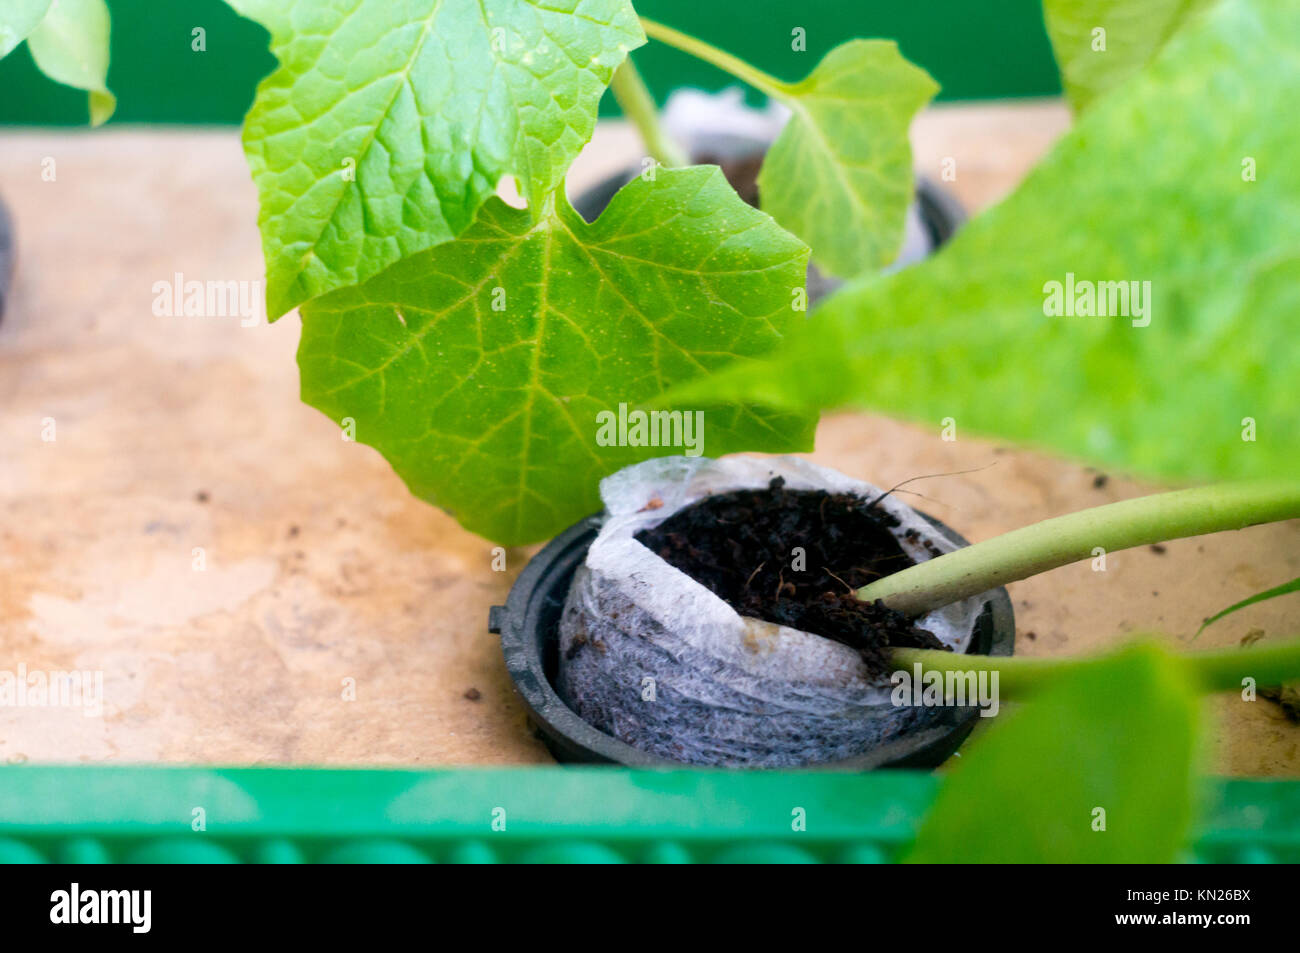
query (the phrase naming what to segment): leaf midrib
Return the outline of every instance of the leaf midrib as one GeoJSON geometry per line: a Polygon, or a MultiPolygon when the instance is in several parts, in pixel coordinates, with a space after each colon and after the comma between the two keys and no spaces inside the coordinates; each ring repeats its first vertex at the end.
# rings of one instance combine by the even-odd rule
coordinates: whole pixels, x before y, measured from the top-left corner
{"type": "MultiPolygon", "coordinates": [[[[377,121],[372,125],[356,158],[357,175],[360,176],[362,161],[368,156],[380,129],[388,120],[394,104],[403,89],[410,84],[410,74],[431,32],[432,27],[443,7],[443,0],[435,0],[435,5],[426,20],[411,55],[402,70],[398,71],[400,78],[394,85],[392,93],[377,121]]],[[[314,256],[319,260],[317,250],[328,226],[333,222],[346,196],[357,187],[354,182],[344,184],[328,214],[322,218],[318,232],[299,262],[298,283],[304,279],[307,260],[314,256]]],[[[451,231],[444,215],[443,224],[451,231]]],[[[363,195],[362,208],[366,206],[363,195]]],[[[335,174],[333,170],[327,174],[335,174]]]]}

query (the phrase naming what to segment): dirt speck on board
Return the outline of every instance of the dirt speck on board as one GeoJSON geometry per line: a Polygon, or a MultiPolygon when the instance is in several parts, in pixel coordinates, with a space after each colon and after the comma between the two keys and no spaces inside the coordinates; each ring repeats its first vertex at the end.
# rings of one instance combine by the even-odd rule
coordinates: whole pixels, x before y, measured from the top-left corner
{"type": "Polygon", "coordinates": [[[854,595],[860,587],[913,564],[891,531],[898,523],[896,517],[855,495],[787,489],[779,476],[764,490],[742,490],[708,497],[675,513],[657,527],[637,533],[638,541],[718,595],[741,614],[817,634],[856,648],[873,676],[891,671],[890,647],[947,648],[932,633],[917,627],[902,614],[877,603],[864,603],[854,595]]]}

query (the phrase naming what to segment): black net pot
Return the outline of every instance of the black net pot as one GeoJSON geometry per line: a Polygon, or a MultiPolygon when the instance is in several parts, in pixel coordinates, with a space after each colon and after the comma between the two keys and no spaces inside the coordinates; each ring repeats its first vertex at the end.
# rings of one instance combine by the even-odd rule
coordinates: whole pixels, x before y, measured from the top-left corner
{"type": "MultiPolygon", "coordinates": [[[[601,519],[598,515],[579,522],[551,541],[523,570],[511,590],[505,605],[490,608],[489,631],[499,635],[507,670],[529,714],[530,721],[550,752],[561,762],[622,764],[630,766],[683,767],[682,763],[661,758],[627,744],[583,721],[556,692],[560,616],[574,575],[598,531],[601,519]]],[[[948,758],[969,735],[979,714],[973,707],[943,707],[936,723],[854,757],[815,765],[815,769],[865,770],[883,767],[933,768],[948,758]]],[[[1004,587],[992,591],[975,625],[967,654],[1005,656],[1013,654],[1015,625],[1011,601],[1004,587]]],[[[920,514],[959,547],[969,543],[935,518],[920,514]]]]}

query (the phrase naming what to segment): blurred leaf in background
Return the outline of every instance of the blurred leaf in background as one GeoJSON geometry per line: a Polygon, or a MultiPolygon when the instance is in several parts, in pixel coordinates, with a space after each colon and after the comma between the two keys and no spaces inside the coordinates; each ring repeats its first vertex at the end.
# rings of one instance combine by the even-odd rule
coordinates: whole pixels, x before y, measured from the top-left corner
{"type": "Polygon", "coordinates": [[[1300,87],[1300,5],[1251,0],[1227,0],[1189,24],[1140,75],[1095,103],[1010,198],[971,222],[935,257],[891,276],[859,279],[829,299],[773,358],[734,367],[668,395],[669,402],[736,400],[792,409],[857,405],[925,422],[952,416],[967,432],[1017,440],[1152,477],[1180,479],[1245,477],[1293,472],[1300,424],[1300,351],[1295,346],[1300,308],[1300,179],[1293,174],[1296,141],[1290,91],[1300,87]]]}
{"type": "Polygon", "coordinates": [[[104,0],[6,0],[0,11],[0,58],[6,57],[25,38],[35,63],[46,76],[59,83],[88,91],[90,124],[97,126],[108,120],[115,109],[116,99],[106,86],[109,58],[110,16],[104,0]]]}
{"type": "Polygon", "coordinates": [[[1136,73],[1151,60],[1186,22],[1212,4],[1215,0],[1043,0],[1046,26],[1061,73],[1067,97],[1076,111],[1086,108],[1093,100],[1136,73]]]}
{"type": "Polygon", "coordinates": [[[762,208],[812,247],[814,261],[827,273],[848,278],[884,267],[897,257],[903,239],[905,218],[913,197],[912,155],[908,133],[912,118],[939,89],[926,72],[904,59],[894,42],[855,40],[834,48],[802,82],[780,85],[777,95],[793,110],[790,120],[764,159],[758,181],[762,208]]]}
{"type": "Polygon", "coordinates": [[[0,58],[6,56],[22,42],[40,23],[48,11],[51,0],[8,0],[0,10],[0,58]]]}

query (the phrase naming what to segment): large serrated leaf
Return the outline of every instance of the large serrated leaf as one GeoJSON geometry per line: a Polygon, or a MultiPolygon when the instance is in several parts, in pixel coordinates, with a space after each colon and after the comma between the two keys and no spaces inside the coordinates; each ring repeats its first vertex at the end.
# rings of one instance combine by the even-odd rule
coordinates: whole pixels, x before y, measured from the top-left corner
{"type": "Polygon", "coordinates": [[[1196,757],[1197,697],[1181,666],[1156,646],[1137,645],[1058,677],[1020,709],[1000,716],[997,724],[970,746],[944,783],[907,861],[937,863],[1166,863],[1174,860],[1186,837],[1192,812],[1191,789],[1196,757]]]}
{"type": "Polygon", "coordinates": [[[1300,179],[1293,174],[1295,138],[1287,91],[1300,87],[1300,6],[1229,0],[1181,31],[1145,72],[1096,103],[1010,198],[966,226],[937,257],[883,279],[860,281],[832,297],[775,359],[729,372],[675,395],[676,399],[755,400],[791,409],[856,404],[932,423],[954,418],[959,432],[1018,440],[1157,478],[1224,478],[1293,473],[1300,422],[1300,351],[1295,347],[1300,298],[1300,179]],[[1136,283],[1148,312],[1104,316],[1049,314],[1054,290],[1068,281],[1136,283]]]}
{"type": "Polygon", "coordinates": [[[926,72],[905,60],[894,42],[857,39],[833,49],[804,81],[780,87],[780,98],[792,108],[792,118],[764,159],[759,180],[762,208],[812,247],[814,261],[827,273],[848,278],[882,267],[895,259],[902,241],[906,211],[912,199],[912,161],[908,130],[913,117],[939,89],[926,72]]]}
{"type": "Polygon", "coordinates": [[[1076,110],[1083,110],[1096,98],[1136,73],[1153,58],[1183,25],[1216,0],[1044,0],[1044,17],[1068,99],[1076,110]]]}
{"type": "Polygon", "coordinates": [[[514,175],[533,210],[541,207],[593,131],[598,102],[616,67],[645,39],[629,0],[229,0],[238,11],[266,25],[280,66],[261,85],[244,125],[244,145],[261,200],[260,222],[267,268],[267,309],[271,319],[322,293],[368,279],[396,261],[454,238],[465,230],[503,176],[514,175]]]}
{"type": "MultiPolygon", "coordinates": [[[[304,305],[300,352],[303,398],[338,421],[352,417],[357,440],[378,447],[415,493],[451,511],[471,530],[509,545],[543,539],[598,508],[598,478],[635,461],[692,448],[598,445],[598,413],[630,411],[678,383],[710,373],[739,356],[754,356],[771,349],[802,314],[793,310],[795,289],[802,287],[808,252],[803,244],[741,201],[714,166],[658,171],[654,182],[639,178],[623,189],[596,223],[588,225],[564,201],[537,220],[494,199],[485,205],[475,226],[460,239],[405,260],[358,287],[343,289],[304,305]]],[[[741,450],[784,451],[809,447],[815,415],[784,415],[733,407],[704,410],[704,443],[694,450],[712,455],[741,450]]]]}

